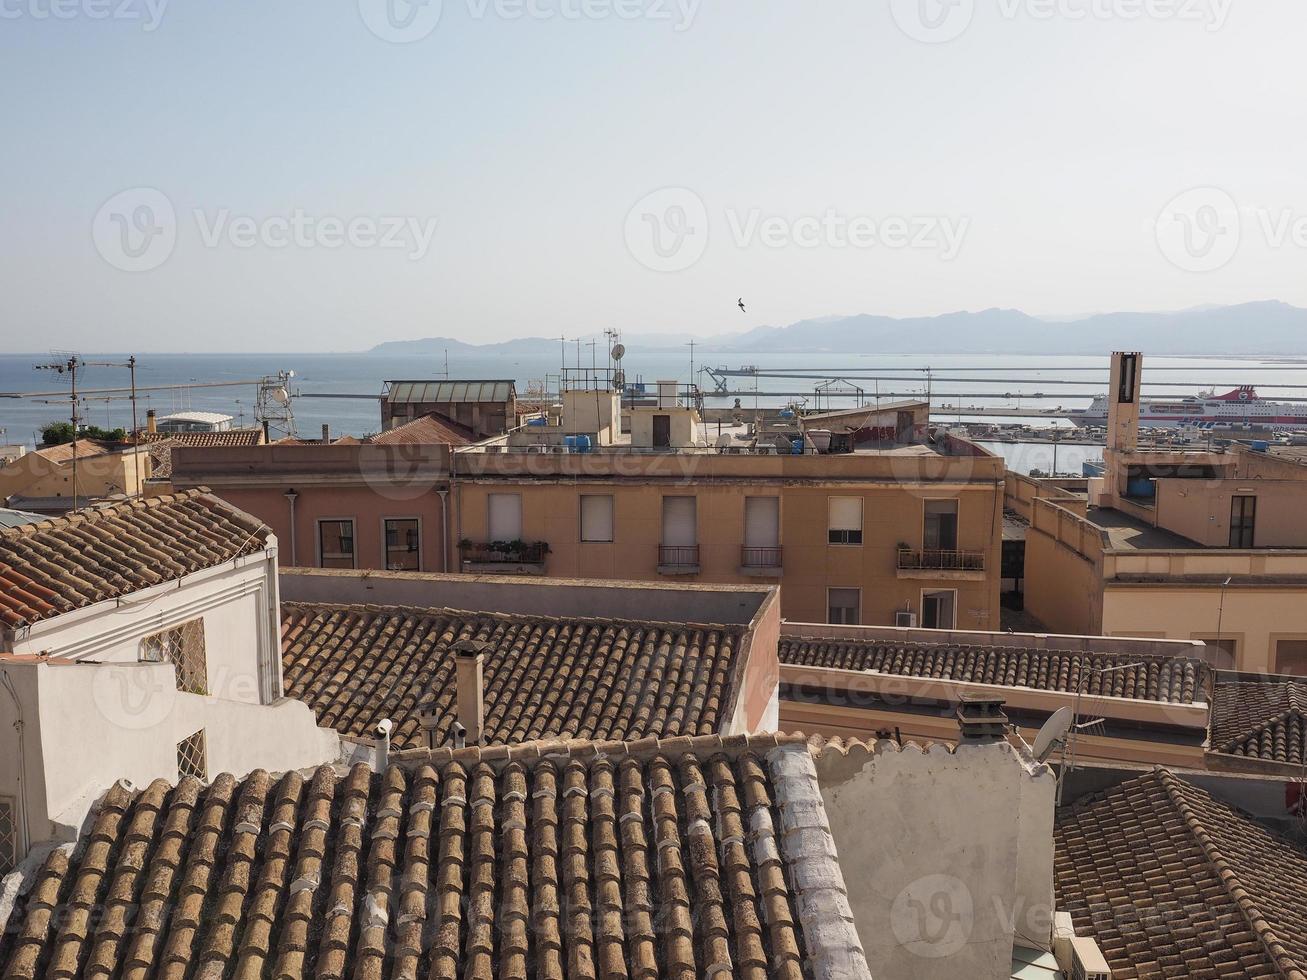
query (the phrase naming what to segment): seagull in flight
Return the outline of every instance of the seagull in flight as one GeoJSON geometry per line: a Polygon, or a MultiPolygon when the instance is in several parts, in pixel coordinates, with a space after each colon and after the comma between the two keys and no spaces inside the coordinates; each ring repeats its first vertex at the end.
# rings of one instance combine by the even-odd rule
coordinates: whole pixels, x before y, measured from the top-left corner
{"type": "Polygon", "coordinates": [[[742,312],[746,312],[745,304],[744,303],[742,297],[738,299],[737,305],[742,312]]]}

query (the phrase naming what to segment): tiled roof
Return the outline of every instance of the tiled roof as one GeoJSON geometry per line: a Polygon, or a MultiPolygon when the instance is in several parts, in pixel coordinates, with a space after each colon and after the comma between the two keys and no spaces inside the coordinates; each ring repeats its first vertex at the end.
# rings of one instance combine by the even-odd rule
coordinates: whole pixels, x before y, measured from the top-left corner
{"type": "Polygon", "coordinates": [[[53,463],[70,463],[74,457],[81,459],[105,455],[111,452],[112,448],[109,444],[87,439],[78,439],[72,442],[36,448],[33,454],[53,463]]]}
{"type": "Polygon", "coordinates": [[[208,432],[153,433],[146,436],[149,447],[149,452],[154,464],[151,475],[152,479],[165,479],[171,477],[172,465],[172,450],[176,448],[206,448],[249,447],[264,444],[264,435],[261,429],[251,428],[208,432]]]}
{"type": "Polygon", "coordinates": [[[349,735],[373,736],[381,719],[393,720],[392,743],[401,748],[426,744],[418,716],[429,711],[436,715],[436,745],[446,745],[456,716],[454,643],[461,639],[488,640],[496,650],[484,658],[484,744],[552,738],[632,738],[716,733],[729,713],[735,689],[733,678],[743,628],[500,615],[439,609],[284,603],[283,607],[283,671],[286,694],[309,703],[321,724],[349,735]]]}
{"type": "Polygon", "coordinates": [[[1216,685],[1211,708],[1210,752],[1301,766],[1307,758],[1307,681],[1220,682],[1216,685]]]}
{"type": "Polygon", "coordinates": [[[261,522],[205,491],[193,490],[186,493],[153,497],[0,530],[0,624],[13,627],[26,625],[105,600],[121,597],[263,549],[267,530],[261,522]]]}
{"type": "Polygon", "coordinates": [[[365,765],[273,777],[260,770],[241,780],[222,774],[207,787],[188,777],[175,788],[160,780],[139,793],[119,783],[109,791],[83,840],[49,855],[12,919],[5,978],[102,977],[213,980],[224,977],[443,978],[466,980],[657,980],[802,980],[806,977],[870,980],[848,908],[811,761],[801,745],[771,735],[616,743],[538,743],[526,748],[434,752],[375,773],[365,765]]]}
{"type": "Polygon", "coordinates": [[[1093,935],[1117,978],[1214,978],[1303,977],[1307,959],[1307,852],[1262,827],[1250,818],[1166,770],[1154,770],[1058,813],[1055,831],[1055,885],[1057,908],[1071,913],[1078,934],[1093,935]]]}
{"type": "Polygon", "coordinates": [[[371,437],[368,441],[374,444],[388,445],[397,444],[412,444],[416,445],[439,444],[458,446],[468,445],[476,441],[474,432],[471,428],[438,413],[429,413],[371,437]]]}
{"type": "Polygon", "coordinates": [[[1143,657],[1000,646],[925,644],[912,642],[854,641],[842,639],[781,638],[778,655],[782,664],[842,669],[979,684],[1022,687],[1071,693],[1078,691],[1083,671],[1091,670],[1082,693],[1088,696],[1106,696],[1175,703],[1205,702],[1211,679],[1210,667],[1198,659],[1143,657]],[[1103,668],[1144,662],[1147,666],[1101,673],[1103,668]]]}

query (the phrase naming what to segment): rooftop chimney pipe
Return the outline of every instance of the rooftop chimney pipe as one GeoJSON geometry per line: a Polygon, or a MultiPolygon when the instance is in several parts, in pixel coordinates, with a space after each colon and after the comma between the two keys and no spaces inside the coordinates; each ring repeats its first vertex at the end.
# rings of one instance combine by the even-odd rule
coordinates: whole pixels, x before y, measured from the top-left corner
{"type": "Polygon", "coordinates": [[[465,731],[466,744],[477,745],[482,741],[484,718],[484,696],[483,673],[484,654],[492,645],[484,641],[465,639],[454,644],[453,649],[456,655],[456,695],[457,719],[465,731]]]}
{"type": "Polygon", "coordinates": [[[322,443],[326,445],[331,443],[330,435],[330,427],[329,423],[323,423],[321,431],[322,433],[322,443]]]}
{"type": "Polygon", "coordinates": [[[151,434],[157,433],[157,419],[155,409],[151,408],[147,410],[146,417],[147,432],[151,434]]]}

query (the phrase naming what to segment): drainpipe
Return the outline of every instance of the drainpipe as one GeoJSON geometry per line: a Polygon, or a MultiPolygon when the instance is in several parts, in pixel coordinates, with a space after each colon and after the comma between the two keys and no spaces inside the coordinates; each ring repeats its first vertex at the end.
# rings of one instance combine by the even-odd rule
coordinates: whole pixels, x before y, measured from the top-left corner
{"type": "Polygon", "coordinates": [[[380,739],[378,744],[377,767],[377,772],[384,772],[388,768],[391,743],[390,737],[393,726],[391,719],[385,718],[378,724],[377,729],[380,739]]]}
{"type": "Polygon", "coordinates": [[[449,570],[449,550],[448,501],[448,489],[436,490],[441,502],[442,532],[442,551],[441,572],[446,574],[449,570]]]}
{"type": "Polygon", "coordinates": [[[296,541],[297,543],[295,505],[298,494],[293,487],[284,492],[289,508],[290,533],[289,538],[291,567],[298,567],[296,541]]]}

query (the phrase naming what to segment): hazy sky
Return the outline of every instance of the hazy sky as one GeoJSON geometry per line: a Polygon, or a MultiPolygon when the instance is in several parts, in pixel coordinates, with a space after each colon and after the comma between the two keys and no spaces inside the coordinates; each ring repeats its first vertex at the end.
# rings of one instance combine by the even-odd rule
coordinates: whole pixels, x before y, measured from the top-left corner
{"type": "Polygon", "coordinates": [[[383,340],[445,335],[473,341],[600,331],[713,333],[836,313],[926,314],[1000,306],[1047,314],[1166,308],[1276,298],[1307,306],[1307,102],[1303,71],[1307,2],[1284,0],[425,0],[0,0],[0,54],[5,150],[0,156],[0,350],[355,350],[383,340]]]}

